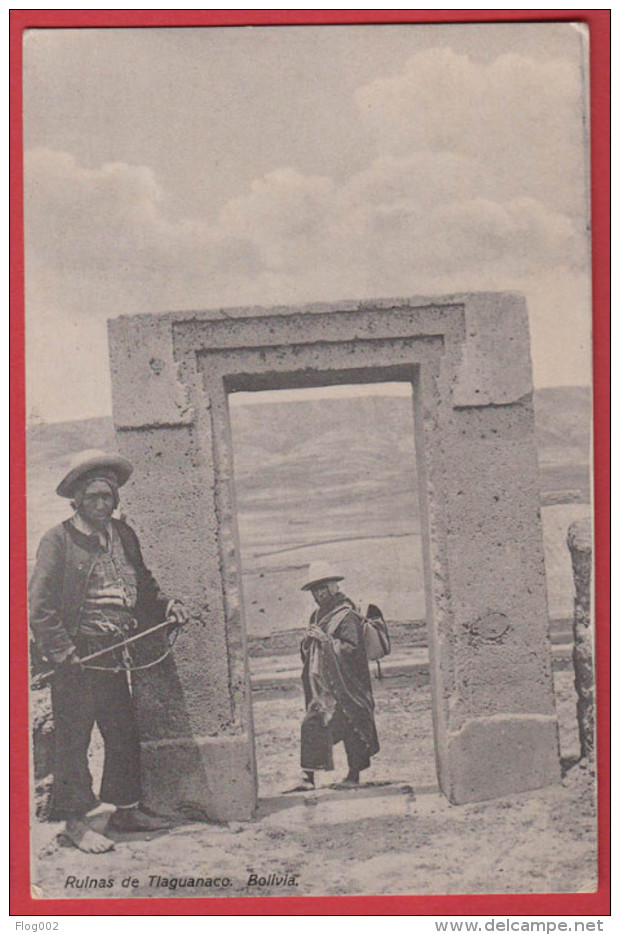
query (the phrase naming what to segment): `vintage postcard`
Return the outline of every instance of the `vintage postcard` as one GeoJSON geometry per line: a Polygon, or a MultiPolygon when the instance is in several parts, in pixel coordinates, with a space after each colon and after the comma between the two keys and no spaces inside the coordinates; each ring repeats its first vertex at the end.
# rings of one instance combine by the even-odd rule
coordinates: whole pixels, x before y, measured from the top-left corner
{"type": "Polygon", "coordinates": [[[590,102],[591,23],[584,21],[340,24],[220,25],[150,25],[148,20],[72,22],[32,23],[22,32],[23,106],[28,605],[30,642],[30,788],[29,893],[39,915],[67,900],[122,912],[120,900],[143,900],[148,912],[191,901],[269,899],[275,907],[305,897],[520,895],[563,895],[553,911],[576,912],[599,892],[593,590],[591,147],[590,102]]]}

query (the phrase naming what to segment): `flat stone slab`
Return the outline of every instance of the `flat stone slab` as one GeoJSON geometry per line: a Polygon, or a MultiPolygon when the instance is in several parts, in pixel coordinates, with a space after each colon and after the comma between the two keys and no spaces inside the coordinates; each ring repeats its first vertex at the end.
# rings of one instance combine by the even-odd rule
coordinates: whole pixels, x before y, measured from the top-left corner
{"type": "MultiPolygon", "coordinates": [[[[362,787],[358,790],[339,791],[327,789],[323,789],[313,793],[299,793],[260,801],[257,816],[263,826],[277,828],[297,828],[312,825],[323,825],[330,826],[358,822],[361,814],[367,819],[413,814],[416,797],[412,787],[405,784],[401,786],[387,787],[375,789],[362,787]]],[[[439,794],[438,787],[435,794],[439,794]]]]}

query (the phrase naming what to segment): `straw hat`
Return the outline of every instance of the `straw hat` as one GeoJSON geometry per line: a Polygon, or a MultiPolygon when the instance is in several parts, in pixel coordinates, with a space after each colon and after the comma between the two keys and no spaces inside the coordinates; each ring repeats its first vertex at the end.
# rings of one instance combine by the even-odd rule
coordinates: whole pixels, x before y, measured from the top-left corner
{"type": "Polygon", "coordinates": [[[344,576],[338,574],[327,561],[321,560],[310,563],[308,574],[308,579],[300,590],[309,590],[318,584],[333,581],[339,581],[344,580],[344,576]]]}
{"type": "Polygon", "coordinates": [[[116,454],[111,454],[98,450],[88,450],[77,453],[71,460],[71,467],[56,489],[56,493],[62,497],[69,498],[73,497],[76,482],[85,475],[97,470],[113,472],[117,479],[117,483],[119,487],[124,485],[133,471],[133,465],[123,456],[116,454]]]}

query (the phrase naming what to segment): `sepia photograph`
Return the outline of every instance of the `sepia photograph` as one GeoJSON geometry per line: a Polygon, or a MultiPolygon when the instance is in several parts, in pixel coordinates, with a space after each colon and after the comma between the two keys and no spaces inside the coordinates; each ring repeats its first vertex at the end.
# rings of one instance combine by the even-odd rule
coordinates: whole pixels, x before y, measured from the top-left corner
{"type": "Polygon", "coordinates": [[[599,888],[593,538],[590,31],[579,21],[291,25],[27,28],[22,34],[27,572],[29,653],[29,894],[44,915],[46,901],[522,894],[595,894],[599,888]]]}

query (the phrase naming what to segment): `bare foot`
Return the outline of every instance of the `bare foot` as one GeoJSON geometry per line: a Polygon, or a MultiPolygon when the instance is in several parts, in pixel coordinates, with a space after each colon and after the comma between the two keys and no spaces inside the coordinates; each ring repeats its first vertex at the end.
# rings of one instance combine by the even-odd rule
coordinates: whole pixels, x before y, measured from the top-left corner
{"type": "Polygon", "coordinates": [[[103,835],[91,829],[86,821],[82,819],[72,819],[66,823],[64,834],[75,846],[84,852],[94,854],[107,852],[114,848],[114,842],[103,835]]]}
{"type": "Polygon", "coordinates": [[[349,773],[343,780],[334,784],[332,788],[339,789],[348,789],[359,788],[360,786],[359,774],[354,774],[349,773]]]}
{"type": "Polygon", "coordinates": [[[311,792],[315,791],[315,786],[314,781],[304,778],[303,778],[294,787],[284,790],[283,794],[287,794],[299,792],[311,792]]]}

